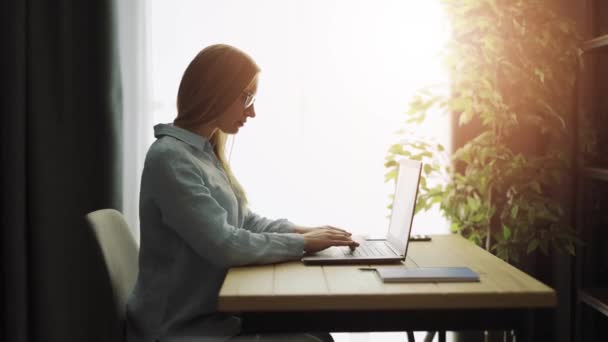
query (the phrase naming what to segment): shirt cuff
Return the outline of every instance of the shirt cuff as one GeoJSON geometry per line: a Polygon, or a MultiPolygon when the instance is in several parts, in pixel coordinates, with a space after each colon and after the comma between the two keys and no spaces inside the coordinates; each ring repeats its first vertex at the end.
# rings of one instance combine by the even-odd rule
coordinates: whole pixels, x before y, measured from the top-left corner
{"type": "Polygon", "coordinates": [[[287,254],[294,257],[294,259],[300,259],[304,253],[305,241],[304,237],[301,234],[293,233],[284,234],[289,237],[287,244],[287,254]]]}

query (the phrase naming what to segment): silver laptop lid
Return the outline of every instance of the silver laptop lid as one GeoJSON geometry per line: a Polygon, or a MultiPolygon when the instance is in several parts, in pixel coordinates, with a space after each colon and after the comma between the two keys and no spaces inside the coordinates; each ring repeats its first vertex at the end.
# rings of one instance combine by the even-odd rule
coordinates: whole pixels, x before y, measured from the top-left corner
{"type": "Polygon", "coordinates": [[[407,250],[414,214],[415,206],[422,166],[422,162],[418,161],[404,159],[399,161],[398,172],[394,197],[387,237],[388,244],[397,252],[406,257],[407,250]]]}

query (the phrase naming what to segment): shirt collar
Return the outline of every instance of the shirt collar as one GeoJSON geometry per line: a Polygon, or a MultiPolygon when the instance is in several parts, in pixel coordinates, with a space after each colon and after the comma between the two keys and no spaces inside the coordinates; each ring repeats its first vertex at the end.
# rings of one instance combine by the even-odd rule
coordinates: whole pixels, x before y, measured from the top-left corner
{"type": "Polygon", "coordinates": [[[158,124],[154,126],[154,133],[156,138],[159,139],[164,136],[170,136],[177,139],[198,149],[205,152],[212,152],[213,148],[209,140],[199,135],[185,129],[175,126],[172,124],[158,124]]]}

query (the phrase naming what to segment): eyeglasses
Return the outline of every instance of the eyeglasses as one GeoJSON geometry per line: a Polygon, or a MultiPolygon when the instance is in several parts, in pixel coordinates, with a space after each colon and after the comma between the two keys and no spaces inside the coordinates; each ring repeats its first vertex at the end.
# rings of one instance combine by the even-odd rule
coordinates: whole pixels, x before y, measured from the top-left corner
{"type": "Polygon", "coordinates": [[[255,101],[256,93],[244,92],[245,98],[244,104],[244,108],[246,109],[253,105],[255,101]]]}

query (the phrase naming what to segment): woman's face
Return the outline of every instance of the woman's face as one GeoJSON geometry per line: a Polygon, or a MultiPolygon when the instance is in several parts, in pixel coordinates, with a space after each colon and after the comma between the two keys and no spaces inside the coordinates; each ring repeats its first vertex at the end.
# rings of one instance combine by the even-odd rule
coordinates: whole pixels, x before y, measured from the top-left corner
{"type": "Polygon", "coordinates": [[[251,98],[255,99],[255,95],[257,91],[257,75],[252,82],[246,88],[241,94],[227,109],[217,120],[217,128],[227,134],[236,134],[239,130],[246,122],[248,118],[255,118],[255,109],[251,98]]]}

